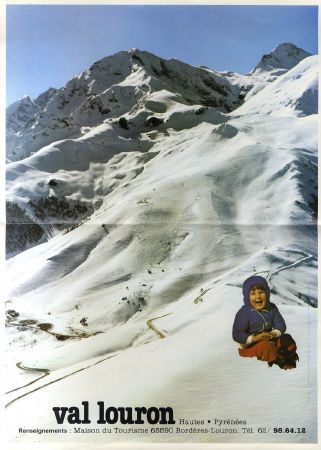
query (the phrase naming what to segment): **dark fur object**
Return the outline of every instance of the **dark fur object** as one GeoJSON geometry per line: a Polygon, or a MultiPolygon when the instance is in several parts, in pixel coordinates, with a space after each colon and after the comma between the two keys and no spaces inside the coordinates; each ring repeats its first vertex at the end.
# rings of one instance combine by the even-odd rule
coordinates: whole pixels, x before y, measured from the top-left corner
{"type": "Polygon", "coordinates": [[[299,357],[297,353],[297,347],[296,343],[293,338],[290,334],[285,334],[277,338],[278,358],[274,361],[268,364],[270,367],[274,364],[278,365],[281,369],[286,369],[284,370],[296,368],[296,362],[299,361],[299,357]]]}

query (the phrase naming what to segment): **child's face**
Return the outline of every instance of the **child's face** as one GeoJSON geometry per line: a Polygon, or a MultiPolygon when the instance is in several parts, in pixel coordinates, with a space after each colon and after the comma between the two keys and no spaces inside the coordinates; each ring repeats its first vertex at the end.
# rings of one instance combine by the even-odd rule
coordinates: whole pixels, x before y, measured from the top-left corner
{"type": "Polygon", "coordinates": [[[255,310],[261,310],[265,308],[267,303],[267,295],[264,288],[260,285],[256,285],[252,286],[249,293],[249,297],[250,303],[255,310]]]}

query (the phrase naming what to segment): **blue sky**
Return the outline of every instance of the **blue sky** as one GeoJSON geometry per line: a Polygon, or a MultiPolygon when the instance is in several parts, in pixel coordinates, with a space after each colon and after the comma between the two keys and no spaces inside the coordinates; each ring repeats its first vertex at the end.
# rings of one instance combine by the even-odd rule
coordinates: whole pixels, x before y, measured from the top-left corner
{"type": "Polygon", "coordinates": [[[218,70],[231,70],[242,73],[249,72],[256,64],[262,55],[268,52],[280,43],[291,42],[312,53],[317,53],[317,6],[246,6],[184,5],[180,6],[148,5],[61,6],[57,5],[9,5],[6,10],[7,18],[7,105],[25,95],[37,96],[49,87],[61,87],[72,77],[86,69],[94,62],[113,53],[135,47],[166,58],[175,58],[194,65],[205,65],[218,70]]]}

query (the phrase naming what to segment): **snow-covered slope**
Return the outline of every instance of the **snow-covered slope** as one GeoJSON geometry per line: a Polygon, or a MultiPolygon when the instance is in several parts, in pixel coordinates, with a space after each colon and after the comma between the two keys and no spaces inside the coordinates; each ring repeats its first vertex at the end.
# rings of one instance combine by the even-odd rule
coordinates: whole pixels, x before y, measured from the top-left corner
{"type": "MultiPolygon", "coordinates": [[[[41,228],[47,240],[9,259],[7,265],[8,286],[7,307],[8,353],[8,417],[11,436],[16,436],[16,429],[11,428],[18,410],[22,427],[57,427],[51,408],[58,405],[75,405],[86,399],[93,405],[102,400],[117,406],[172,405],[176,418],[194,419],[235,418],[246,420],[249,427],[289,426],[288,418],[291,411],[291,427],[303,427],[301,411],[305,411],[306,434],[269,434],[255,439],[261,442],[314,442],[316,438],[316,363],[317,249],[316,209],[317,205],[317,58],[308,57],[267,84],[254,97],[240,98],[240,87],[231,85],[229,77],[204,68],[190,67],[178,61],[169,61],[135,50],[106,58],[53,94],[40,114],[35,115],[35,130],[49,129],[48,118],[77,117],[77,127],[66,125],[66,132],[75,135],[55,141],[56,131],[50,132],[50,142],[27,157],[7,164],[7,194],[9,200],[21,209],[41,228]],[[231,334],[233,319],[242,302],[241,286],[245,278],[257,272],[268,279],[273,300],[279,307],[298,344],[300,361],[296,370],[286,372],[257,361],[239,358],[231,334]],[[15,364],[19,362],[36,372],[19,370],[15,364]],[[268,377],[270,389],[261,391],[262,381],[268,377]],[[260,402],[255,401],[252,390],[260,392],[260,402]],[[110,108],[105,119],[99,108],[110,108]],[[261,404],[269,405],[262,417],[261,404]]],[[[173,434],[165,437],[168,442],[253,442],[252,434],[173,434]]],[[[89,434],[85,436],[73,435],[75,440],[164,442],[164,435],[89,434]]],[[[22,142],[32,142],[31,129],[22,133],[22,142]]],[[[63,435],[51,435],[49,439],[63,445],[63,435]]],[[[33,440],[32,435],[19,435],[22,444],[33,440]]],[[[48,440],[48,435],[40,435],[37,439],[48,440]]]]}
{"type": "Polygon", "coordinates": [[[260,113],[269,114],[280,114],[285,115],[294,110],[304,116],[318,113],[318,76],[317,72],[318,62],[318,56],[312,56],[305,59],[292,69],[280,76],[272,83],[268,83],[260,92],[253,96],[237,110],[236,114],[256,114],[260,113]]]}

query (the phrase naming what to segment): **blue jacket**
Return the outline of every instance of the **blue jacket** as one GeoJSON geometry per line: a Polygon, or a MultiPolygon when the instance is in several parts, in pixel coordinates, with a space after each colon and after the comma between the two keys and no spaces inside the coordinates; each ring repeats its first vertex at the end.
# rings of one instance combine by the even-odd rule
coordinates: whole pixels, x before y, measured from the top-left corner
{"type": "Polygon", "coordinates": [[[271,331],[274,329],[278,330],[283,334],[287,328],[284,320],[276,305],[270,302],[270,291],[267,282],[263,277],[257,276],[253,276],[244,281],[243,287],[243,295],[244,305],[236,314],[233,326],[233,339],[240,344],[245,344],[249,336],[258,333],[265,331],[271,331]],[[256,284],[264,285],[267,295],[267,304],[265,309],[258,311],[253,308],[249,300],[249,294],[251,287],[256,284]]]}

